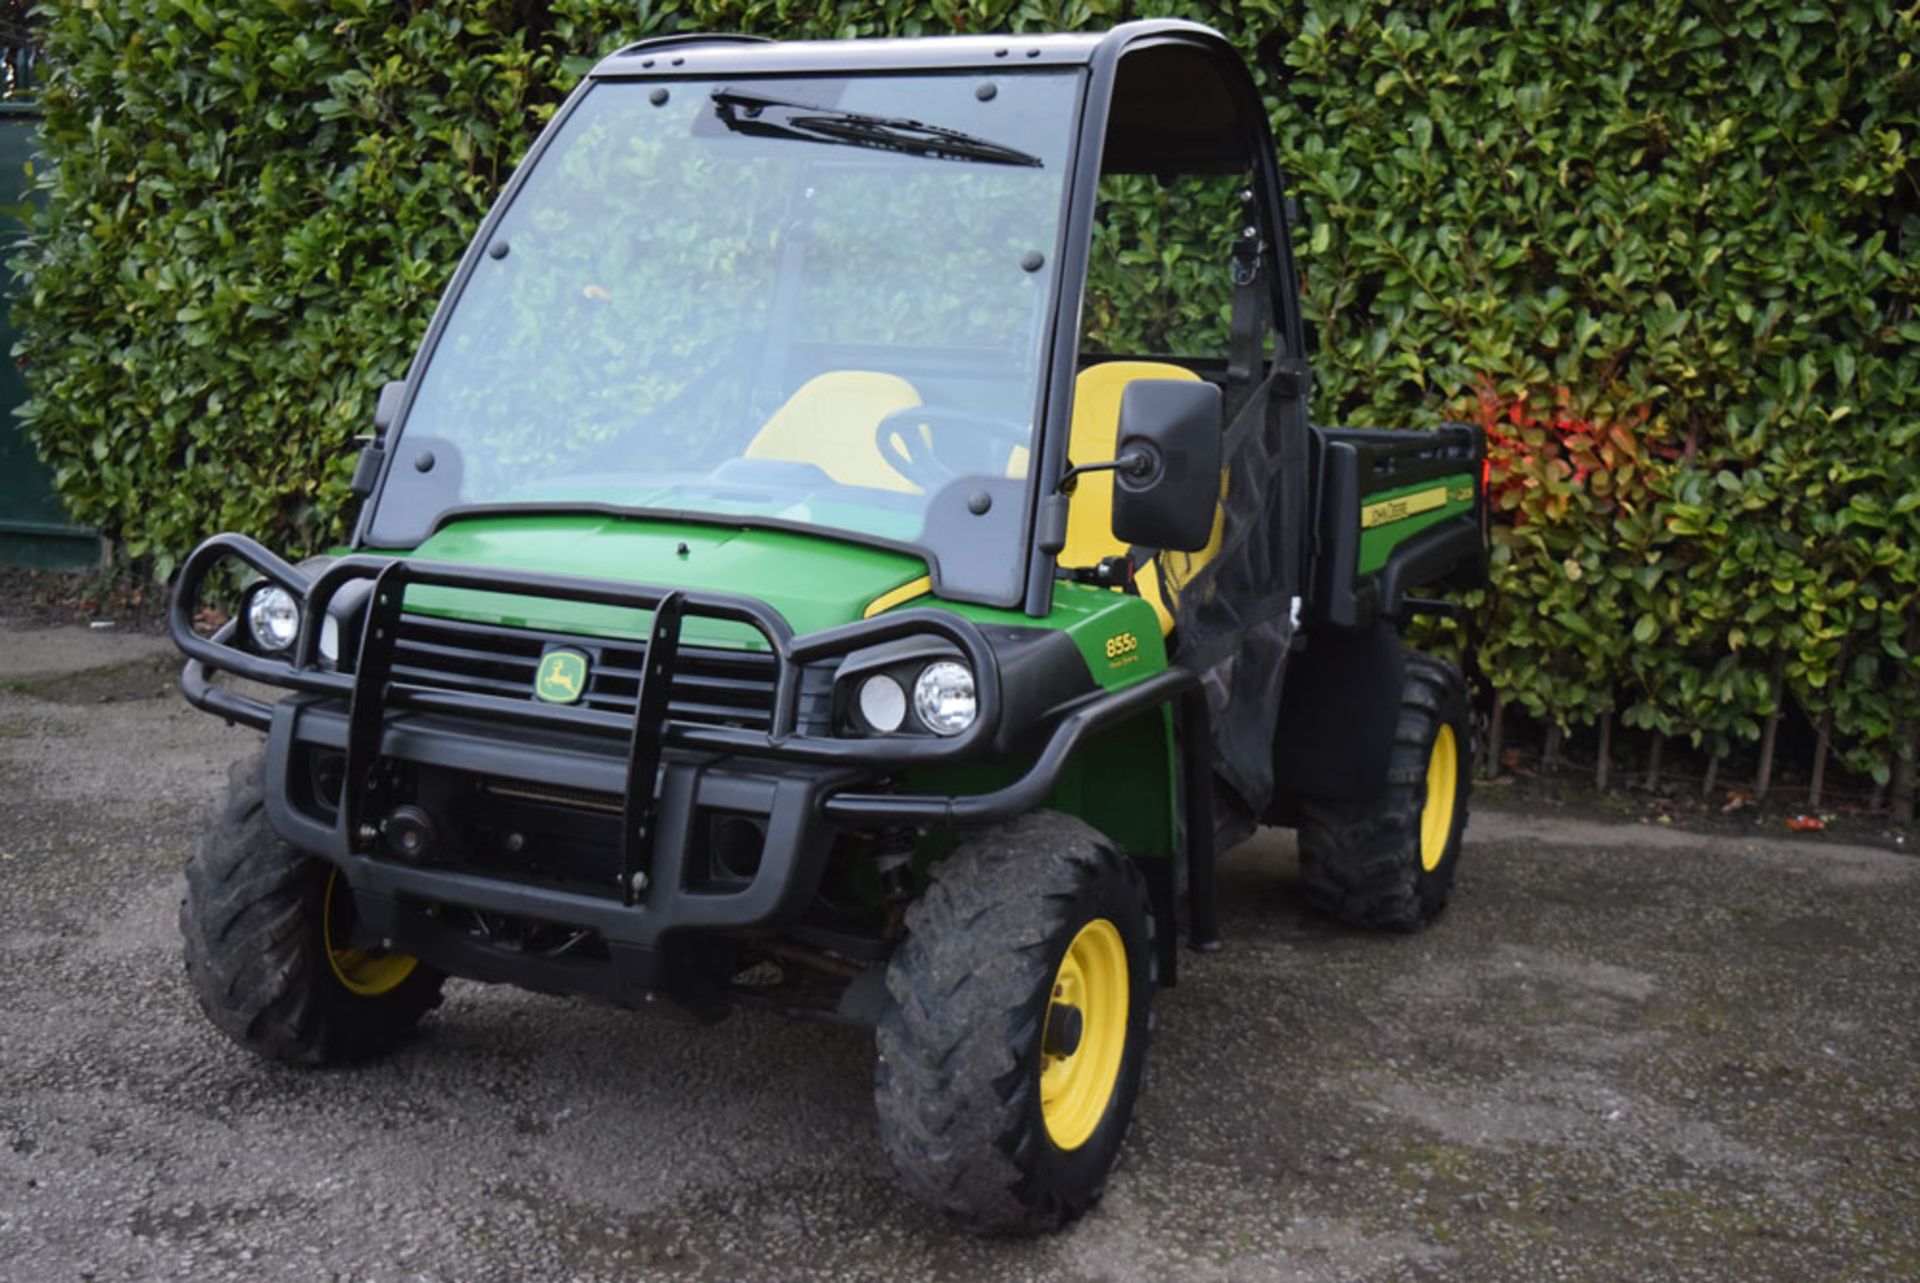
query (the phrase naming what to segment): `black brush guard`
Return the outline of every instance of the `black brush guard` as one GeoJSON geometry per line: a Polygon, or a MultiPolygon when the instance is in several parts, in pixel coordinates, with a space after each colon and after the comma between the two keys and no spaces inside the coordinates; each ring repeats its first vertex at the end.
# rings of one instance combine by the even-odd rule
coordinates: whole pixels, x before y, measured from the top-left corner
{"type": "MultiPolygon", "coordinates": [[[[594,930],[615,950],[651,951],[669,930],[772,931],[798,915],[810,897],[833,829],[936,823],[980,824],[1024,814],[1045,801],[1075,748],[1086,737],[1174,699],[1181,701],[1187,743],[1207,743],[1204,701],[1190,672],[1174,667],[1119,691],[1103,693],[1061,715],[1026,774],[992,793],[955,796],[901,794],[872,787],[903,768],[986,757],[1004,712],[994,652],[978,626],[939,610],[905,610],[796,638],[781,614],[750,598],[593,579],[365,556],[342,557],[312,577],[245,536],[226,534],[205,541],[183,564],[169,614],[173,639],[188,658],[181,689],[194,706],[269,733],[268,815],[283,838],[334,861],[366,908],[359,936],[372,945],[417,938],[400,928],[400,898],[516,914],[594,930]],[[633,715],[417,685],[393,677],[392,660],[406,590],[418,584],[651,611],[644,670],[633,715]],[[403,862],[380,851],[388,758],[620,794],[619,897],[403,862]],[[958,736],[839,739],[798,726],[803,672],[859,649],[904,637],[933,635],[953,646],[974,671],[979,710],[975,723],[958,736]],[[683,621],[690,615],[742,624],[758,632],[777,663],[773,713],[767,730],[698,724],[669,716],[668,701],[683,621]],[[711,794],[768,816],[766,856],[752,887],[737,896],[682,896],[672,878],[694,806],[711,794]],[[208,639],[192,627],[202,587],[214,567],[231,558],[284,589],[302,604],[300,632],[287,656],[261,656],[236,645],[239,620],[208,639]],[[296,742],[343,750],[346,762],[336,821],[330,829],[294,812],[286,797],[286,773],[296,742]],[[358,644],[350,674],[319,663],[319,632],[333,597],[354,580],[373,581],[358,644]],[[273,704],[212,684],[214,670],[296,692],[273,704]],[[666,868],[657,867],[664,830],[671,830],[666,868]]],[[[1211,842],[1186,843],[1193,868],[1195,940],[1212,940],[1211,842]]],[[[1212,832],[1205,766],[1187,754],[1187,832],[1212,832]]],[[[441,957],[443,965],[469,975],[488,969],[484,959],[441,957]]],[[[499,978],[526,982],[530,959],[499,978]]],[[[545,986],[579,990],[578,978],[545,986]]],[[[644,978],[651,966],[624,969],[644,978]]]]}

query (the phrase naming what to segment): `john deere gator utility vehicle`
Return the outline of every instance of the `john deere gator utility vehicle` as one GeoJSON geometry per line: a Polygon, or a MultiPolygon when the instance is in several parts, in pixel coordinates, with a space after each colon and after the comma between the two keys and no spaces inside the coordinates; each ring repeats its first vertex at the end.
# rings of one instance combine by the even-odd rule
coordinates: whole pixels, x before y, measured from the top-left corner
{"type": "Polygon", "coordinates": [[[1065,1224],[1093,1204],[1116,1158],[1140,1087],[1155,989],[1175,982],[1177,935],[1215,944],[1215,853],[1266,823],[1297,825],[1304,890],[1314,903],[1357,924],[1411,931],[1446,904],[1467,816],[1469,713],[1459,672],[1401,647],[1401,626],[1483,572],[1481,440],[1471,427],[1389,431],[1314,427],[1284,195],[1256,86],[1221,35],[1188,22],[1147,20],[1101,34],[797,43],[690,34],[643,41],[603,59],[556,114],[471,242],[405,379],[385,388],[355,481],[363,503],[349,547],[299,566],[234,533],[212,537],[184,563],[171,617],[193,703],[266,733],[189,867],[181,921],[193,987],[212,1022],[254,1052],[303,1065],[359,1060],[407,1035],[454,976],[711,1016],[751,1002],[875,1029],[878,1136],[907,1190],[978,1230],[1029,1231],[1065,1224]],[[195,608],[238,564],[254,578],[221,632],[196,635],[195,608]]]}

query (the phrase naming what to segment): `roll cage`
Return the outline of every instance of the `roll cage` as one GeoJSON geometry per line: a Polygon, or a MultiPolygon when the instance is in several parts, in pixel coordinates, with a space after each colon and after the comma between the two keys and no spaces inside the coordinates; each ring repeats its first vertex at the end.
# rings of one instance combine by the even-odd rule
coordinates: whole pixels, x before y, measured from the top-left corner
{"type": "MultiPolygon", "coordinates": [[[[684,33],[636,41],[598,62],[554,118],[556,126],[594,82],[812,75],[883,75],[910,72],[1075,67],[1084,69],[1084,93],[1067,176],[1067,208],[1054,275],[1034,457],[1021,540],[1028,560],[1018,599],[987,601],[1043,618],[1051,609],[1060,552],[1043,535],[1046,505],[1068,468],[1075,377],[1080,367],[1082,316],[1100,177],[1109,172],[1168,174],[1246,172],[1251,178],[1245,201],[1265,286],[1259,308],[1234,307],[1234,361],[1209,375],[1226,384],[1230,404],[1266,376],[1263,353],[1270,338],[1275,360],[1304,357],[1304,336],[1284,211],[1284,190],[1260,96],[1236,49],[1212,29],[1180,19],[1127,22],[1105,33],[779,43],[752,36],[684,33]]],[[[451,308],[491,240],[493,230],[556,131],[552,125],[538,139],[473,240],[452,278],[389,417],[396,427],[403,424],[451,308]]],[[[368,550],[372,504],[364,504],[350,544],[368,550]]],[[[368,489],[382,488],[400,452],[389,449],[368,489]]],[[[1293,567],[1293,582],[1303,582],[1305,567],[1293,567]]],[[[1303,514],[1285,513],[1281,519],[1298,524],[1303,514]]],[[[1223,257],[1246,247],[1222,246],[1223,257]]],[[[934,566],[935,593],[943,588],[934,566]]]]}

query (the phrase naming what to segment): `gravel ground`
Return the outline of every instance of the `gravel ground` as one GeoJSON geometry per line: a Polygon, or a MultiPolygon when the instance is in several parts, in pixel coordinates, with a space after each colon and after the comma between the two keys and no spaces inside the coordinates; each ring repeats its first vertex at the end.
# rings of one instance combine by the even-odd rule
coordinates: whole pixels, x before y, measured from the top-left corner
{"type": "Polygon", "coordinates": [[[9,1279],[863,1279],[1920,1279],[1920,938],[1913,932],[1920,861],[1890,852],[1481,813],[1474,821],[1454,909],[1416,939],[1364,939],[1323,926],[1300,909],[1288,836],[1265,834],[1226,861],[1226,952],[1185,962],[1181,987],[1162,995],[1150,1087],[1103,1205],[1079,1227],[1044,1242],[983,1242],[953,1233],[893,1190],[870,1119],[870,1045],[860,1035],[749,1013],[705,1029],[594,1005],[456,983],[417,1044],[361,1071],[304,1073],[261,1064],[226,1044],[196,1012],[181,975],[173,918],[182,861],[228,763],[254,742],[162,693],[173,663],[152,641],[0,625],[0,1276],[9,1279]]]}

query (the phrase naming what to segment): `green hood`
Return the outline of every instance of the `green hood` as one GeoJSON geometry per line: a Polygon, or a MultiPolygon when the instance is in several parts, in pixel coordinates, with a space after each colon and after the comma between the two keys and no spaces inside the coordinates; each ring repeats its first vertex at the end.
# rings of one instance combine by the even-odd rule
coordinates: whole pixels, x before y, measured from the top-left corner
{"type": "MultiPolygon", "coordinates": [[[[749,597],[776,609],[799,635],[857,620],[876,599],[926,574],[926,565],[915,556],[819,536],[597,515],[517,515],[456,521],[435,534],[410,554],[422,560],[632,582],[749,597]]],[[[407,608],[448,618],[616,638],[645,637],[649,612],[567,601],[417,585],[407,591],[407,608]]],[[[758,635],[743,627],[689,616],[683,631],[689,642],[759,647],[758,635]]]]}

